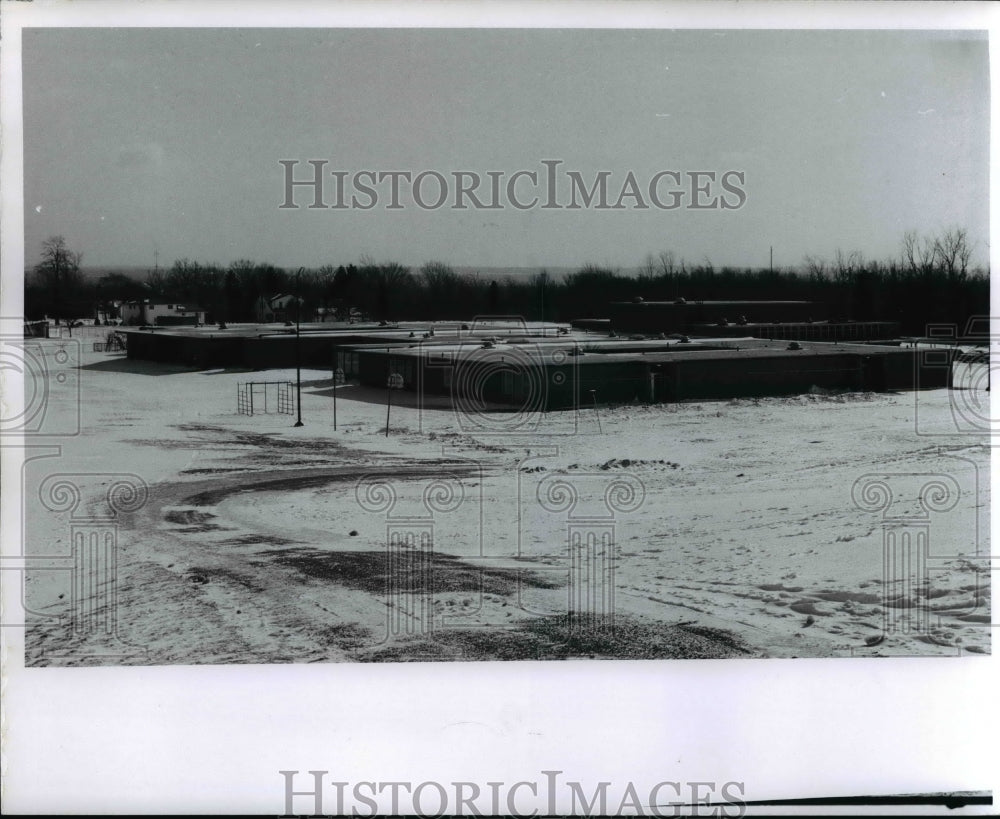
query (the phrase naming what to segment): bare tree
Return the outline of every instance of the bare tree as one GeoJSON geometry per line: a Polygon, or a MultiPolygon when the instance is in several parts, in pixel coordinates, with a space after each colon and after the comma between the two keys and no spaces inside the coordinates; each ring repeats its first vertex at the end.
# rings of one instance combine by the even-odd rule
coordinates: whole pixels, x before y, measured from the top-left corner
{"type": "Polygon", "coordinates": [[[912,274],[928,274],[933,270],[935,253],[934,244],[926,238],[921,240],[915,231],[911,230],[904,233],[903,242],[903,262],[905,266],[912,274]]]}
{"type": "Polygon", "coordinates": [[[826,279],[827,273],[827,262],[821,258],[809,255],[805,257],[806,270],[810,279],[817,280],[822,280],[826,279]]]}
{"type": "Polygon", "coordinates": [[[158,268],[148,272],[147,276],[146,283],[151,293],[157,296],[161,296],[166,292],[167,280],[166,273],[162,268],[158,268]]]}
{"type": "Polygon", "coordinates": [[[853,251],[847,254],[838,249],[836,253],[834,262],[835,274],[838,281],[843,282],[853,280],[854,277],[861,272],[865,265],[864,258],[860,251],[853,251]]]}
{"type": "Polygon", "coordinates": [[[419,271],[426,287],[434,293],[453,293],[459,282],[459,275],[448,265],[442,262],[431,261],[424,264],[419,271]]]}
{"type": "Polygon", "coordinates": [[[407,285],[411,282],[412,278],[408,267],[396,262],[387,262],[379,266],[381,280],[391,289],[399,289],[407,285]]]}
{"type": "Polygon", "coordinates": [[[376,291],[376,308],[379,315],[384,318],[390,318],[394,308],[404,303],[407,297],[407,291],[412,283],[412,277],[408,267],[396,262],[390,262],[374,265],[370,257],[362,257],[362,272],[369,271],[369,275],[374,279],[376,291]]]}
{"type": "Polygon", "coordinates": [[[677,271],[676,258],[673,251],[662,251],[659,255],[661,274],[671,279],[674,277],[677,271]]]}
{"type": "MultiPolygon", "coordinates": [[[[675,298],[680,295],[679,288],[679,280],[680,276],[677,267],[676,257],[673,251],[662,251],[659,255],[659,259],[661,274],[663,278],[671,282],[673,286],[673,294],[675,298]]],[[[687,272],[683,270],[684,266],[683,261],[681,264],[681,272],[687,272]]]]}
{"type": "Polygon", "coordinates": [[[655,281],[657,274],[657,269],[656,260],[652,254],[648,254],[638,270],[638,282],[643,285],[651,285],[655,281]]]}
{"type": "Polygon", "coordinates": [[[967,238],[967,230],[956,228],[947,231],[933,242],[933,249],[935,261],[951,279],[966,277],[971,251],[967,238]]]}
{"type": "Polygon", "coordinates": [[[65,318],[66,302],[72,298],[83,282],[83,275],[80,268],[83,254],[69,250],[63,236],[52,236],[42,242],[42,259],[35,267],[36,282],[48,292],[52,311],[56,319],[65,318]]]}

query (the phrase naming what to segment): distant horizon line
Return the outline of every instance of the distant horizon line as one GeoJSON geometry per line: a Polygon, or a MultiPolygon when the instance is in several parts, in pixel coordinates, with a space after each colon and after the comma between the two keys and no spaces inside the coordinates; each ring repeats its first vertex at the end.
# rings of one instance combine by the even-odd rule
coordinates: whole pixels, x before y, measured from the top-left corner
{"type": "MultiPolygon", "coordinates": [[[[618,274],[635,274],[642,270],[643,265],[615,266],[592,262],[577,265],[527,265],[507,266],[465,265],[444,263],[458,274],[470,274],[494,272],[519,272],[528,273],[545,271],[558,274],[578,272],[590,268],[618,274]]],[[[82,273],[101,271],[117,271],[137,273],[151,273],[158,269],[143,265],[117,264],[84,264],[79,267],[82,273]]],[[[759,271],[771,269],[769,265],[750,265],[716,264],[709,261],[709,265],[717,270],[730,269],[741,271],[759,271]]],[[[256,265],[272,265],[279,270],[295,272],[300,266],[309,271],[315,271],[328,265],[291,265],[285,266],[267,261],[247,260],[256,265]]],[[[775,265],[772,270],[798,272],[807,264],[803,261],[796,265],[775,265]]],[[[676,263],[679,271],[681,263],[685,264],[688,269],[705,266],[705,260],[688,264],[685,259],[678,259],[676,263]]],[[[229,264],[188,260],[194,263],[217,267],[223,270],[228,269],[229,264]]],[[[401,265],[410,271],[419,273],[421,267],[431,262],[424,262],[418,265],[401,265]]],[[[343,265],[335,265],[334,269],[351,266],[360,267],[360,263],[353,262],[343,265]]],[[[163,272],[168,272],[174,267],[173,263],[157,268],[163,272]]],[[[37,264],[25,265],[25,273],[32,272],[37,264]]],[[[397,262],[390,260],[384,263],[397,262]]]]}
{"type": "MultiPolygon", "coordinates": [[[[426,264],[439,263],[444,264],[460,275],[501,275],[505,274],[524,275],[543,272],[559,275],[572,274],[588,269],[607,271],[616,275],[633,276],[643,271],[644,264],[624,266],[593,262],[571,265],[514,265],[510,266],[453,264],[435,259],[431,259],[416,265],[406,265],[391,258],[374,264],[399,264],[415,274],[426,264]]],[[[732,270],[739,272],[760,272],[765,271],[803,273],[808,271],[809,261],[808,257],[795,264],[778,265],[716,264],[706,257],[690,263],[683,257],[676,257],[674,263],[678,273],[682,264],[689,270],[709,266],[717,271],[732,270]]],[[[101,271],[148,275],[157,269],[165,273],[169,272],[177,261],[185,260],[208,267],[213,266],[225,271],[233,263],[203,262],[183,257],[168,265],[153,269],[147,265],[123,264],[84,264],[79,267],[84,275],[101,271]]],[[[315,271],[327,266],[339,267],[362,266],[359,260],[347,264],[295,265],[285,266],[264,260],[246,259],[254,265],[270,265],[287,273],[302,268],[308,271],[315,271]]],[[[970,263],[968,269],[970,274],[990,274],[989,261],[985,264],[970,263]]],[[[32,273],[39,262],[24,266],[24,274],[32,273]]],[[[816,259],[831,268],[835,266],[835,260],[816,259]]],[[[886,262],[890,259],[873,257],[864,261],[886,262]]],[[[658,270],[656,275],[662,275],[663,270],[658,270]]]]}

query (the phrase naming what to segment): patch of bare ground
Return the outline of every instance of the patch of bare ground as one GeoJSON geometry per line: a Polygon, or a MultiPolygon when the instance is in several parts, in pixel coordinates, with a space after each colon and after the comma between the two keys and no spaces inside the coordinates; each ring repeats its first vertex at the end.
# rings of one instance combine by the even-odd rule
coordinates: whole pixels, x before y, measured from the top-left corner
{"type": "MultiPolygon", "coordinates": [[[[367,471],[359,471],[358,465],[314,466],[297,469],[271,469],[251,474],[234,475],[226,479],[221,478],[175,485],[178,491],[189,493],[178,501],[178,505],[200,507],[215,506],[228,497],[241,492],[259,492],[292,491],[321,487],[332,484],[356,482],[367,471]],[[191,493],[192,488],[200,490],[191,493]]],[[[424,459],[409,463],[387,462],[366,470],[376,474],[390,474],[396,479],[439,478],[442,467],[447,467],[450,473],[460,476],[475,474],[476,466],[467,462],[444,459],[424,459]]],[[[159,486],[159,494],[165,498],[171,494],[169,486],[159,486]]]]}
{"type": "Polygon", "coordinates": [[[558,584],[538,577],[535,573],[527,570],[482,567],[459,559],[451,554],[433,553],[429,558],[429,566],[417,561],[407,564],[390,563],[387,551],[332,552],[303,548],[266,551],[265,555],[272,557],[276,563],[296,569],[304,575],[377,594],[385,593],[391,578],[394,586],[414,593],[447,592],[479,592],[507,596],[524,587],[549,589],[558,588],[558,584]]]}
{"type": "Polygon", "coordinates": [[[247,471],[249,467],[222,467],[218,468],[196,468],[181,470],[178,474],[185,475],[189,474],[194,475],[223,474],[231,474],[237,472],[247,471]]]}
{"type": "Polygon", "coordinates": [[[291,539],[276,535],[248,534],[217,541],[217,545],[230,546],[238,546],[269,545],[279,546],[292,544],[297,542],[291,539]]]}
{"type": "Polygon", "coordinates": [[[357,655],[356,659],[370,662],[444,661],[461,660],[472,661],[563,660],[580,658],[599,659],[716,659],[754,656],[754,652],[736,636],[723,630],[699,626],[647,623],[619,616],[613,626],[583,627],[571,617],[561,616],[528,619],[514,628],[449,629],[430,636],[410,637],[374,651],[357,655]]]}
{"type": "Polygon", "coordinates": [[[322,646],[332,646],[347,651],[351,651],[363,648],[366,645],[370,645],[374,639],[372,631],[357,624],[345,623],[323,627],[314,632],[315,640],[322,646]]]}

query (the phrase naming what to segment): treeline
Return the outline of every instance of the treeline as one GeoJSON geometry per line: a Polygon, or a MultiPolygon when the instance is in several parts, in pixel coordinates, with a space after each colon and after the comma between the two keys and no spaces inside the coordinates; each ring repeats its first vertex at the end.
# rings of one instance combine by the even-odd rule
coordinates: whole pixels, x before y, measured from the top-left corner
{"type": "MultiPolygon", "coordinates": [[[[91,283],[78,274],[79,256],[45,258],[26,283],[25,306],[27,316],[87,317],[112,300],[146,299],[196,305],[206,310],[210,321],[254,322],[258,300],[280,294],[300,297],[303,320],[312,320],[320,307],[345,319],[353,310],[377,320],[418,319],[467,319],[481,314],[522,316],[529,320],[568,321],[577,318],[606,318],[609,302],[642,298],[646,300],[774,299],[817,301],[816,318],[899,321],[904,334],[924,334],[927,323],[954,322],[963,327],[970,317],[989,314],[989,274],[969,267],[971,253],[964,230],[950,230],[937,237],[923,238],[907,232],[898,258],[868,261],[859,253],[838,253],[831,261],[808,256],[801,269],[717,268],[708,261],[693,265],[667,251],[646,258],[637,271],[626,273],[593,264],[558,278],[543,271],[531,277],[490,279],[459,273],[443,262],[429,262],[417,269],[363,257],[358,264],[291,270],[241,259],[224,267],[181,259],[168,269],[151,273],[145,283],[112,272],[91,283]]],[[[55,236],[53,247],[68,253],[55,236]]]]}
{"type": "Polygon", "coordinates": [[[477,313],[495,312],[499,302],[499,285],[492,289],[472,276],[459,274],[443,263],[429,262],[416,271],[395,262],[379,263],[364,257],[359,264],[289,270],[241,259],[224,268],[214,265],[204,265],[184,259],[177,262],[167,271],[149,276],[145,298],[196,304],[206,309],[216,321],[246,322],[256,320],[260,300],[280,295],[291,295],[301,300],[301,316],[311,319],[321,309],[345,319],[354,310],[375,319],[422,318],[458,318],[477,313]]]}

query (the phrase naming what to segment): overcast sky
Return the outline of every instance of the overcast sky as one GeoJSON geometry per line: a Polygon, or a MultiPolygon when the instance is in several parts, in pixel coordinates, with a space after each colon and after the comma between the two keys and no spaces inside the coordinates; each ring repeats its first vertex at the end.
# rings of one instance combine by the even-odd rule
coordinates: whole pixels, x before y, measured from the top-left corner
{"type": "MultiPolygon", "coordinates": [[[[968,229],[981,265],[988,257],[988,56],[986,35],[936,32],[427,30],[31,29],[23,32],[26,263],[34,263],[43,238],[61,233],[89,266],[128,265],[168,266],[178,257],[225,264],[241,257],[290,267],[353,262],[363,254],[416,266],[430,259],[471,266],[574,266],[590,262],[633,268],[647,254],[669,249],[688,261],[766,267],[771,244],[776,266],[798,265],[807,254],[830,258],[840,249],[880,258],[897,255],[904,230],[931,234],[956,225],[968,229]],[[745,201],[740,208],[692,210],[690,192],[677,210],[638,209],[631,197],[622,209],[422,209],[404,194],[401,209],[387,209],[386,182],[376,208],[310,209],[311,193],[296,189],[297,209],[284,209],[284,172],[279,160],[299,160],[297,178],[311,175],[307,160],[326,160],[325,172],[346,171],[349,178],[359,170],[488,173],[545,172],[541,161],[556,159],[588,183],[605,170],[612,205],[631,170],[643,191],[657,171],[741,171],[745,201]]],[[[332,175],[327,177],[326,204],[335,199],[332,175]]],[[[436,199],[437,185],[428,182],[423,198],[436,199]]],[[[707,198],[726,193],[716,182],[707,198]]],[[[478,198],[490,198],[485,180],[478,198]]]]}

